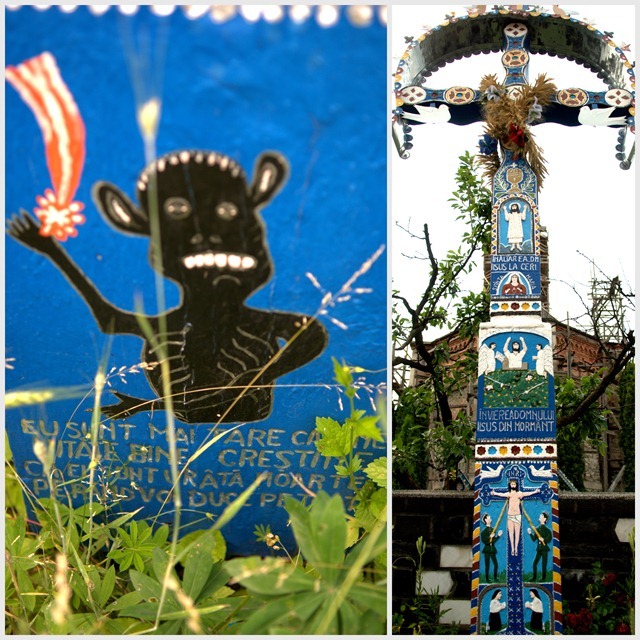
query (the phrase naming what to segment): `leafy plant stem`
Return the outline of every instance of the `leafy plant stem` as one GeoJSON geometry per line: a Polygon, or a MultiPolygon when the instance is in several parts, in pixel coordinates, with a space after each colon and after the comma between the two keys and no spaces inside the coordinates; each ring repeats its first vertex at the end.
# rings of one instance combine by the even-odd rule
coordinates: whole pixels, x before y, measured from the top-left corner
{"type": "MultiPolygon", "coordinates": [[[[350,445],[348,455],[349,482],[349,488],[355,491],[357,488],[355,481],[355,473],[353,469],[352,461],[354,456],[354,449],[356,436],[354,432],[355,430],[353,421],[350,424],[350,445]]],[[[355,406],[354,395],[350,394],[349,396],[350,408],[350,414],[352,418],[355,418],[356,407],[355,406]]]]}
{"type": "Polygon", "coordinates": [[[366,540],[357,560],[353,563],[331,601],[326,613],[315,627],[309,633],[320,635],[326,634],[339,609],[345,600],[350,590],[361,575],[363,569],[371,556],[378,541],[378,538],[385,526],[386,522],[379,519],[375,524],[366,540]]]}
{"type": "MultiPolygon", "coordinates": [[[[157,195],[157,172],[154,167],[149,176],[149,209],[152,261],[156,266],[154,273],[158,314],[158,333],[160,337],[158,355],[162,374],[166,421],[166,434],[170,456],[170,470],[172,482],[172,494],[174,506],[174,518],[169,559],[162,584],[162,591],[154,627],[159,626],[164,604],[166,600],[170,575],[176,560],[176,552],[179,538],[182,503],[180,485],[180,474],[178,469],[177,446],[171,384],[171,372],[163,336],[167,335],[166,312],[166,304],[162,263],[160,226],[159,221],[159,205],[157,195]]],[[[151,164],[156,156],[155,136],[157,129],[157,121],[154,125],[142,131],[146,163],[151,164]]]]}
{"type": "Polygon", "coordinates": [[[106,380],[105,372],[106,368],[106,355],[110,350],[107,348],[100,364],[94,380],[94,401],[93,410],[91,418],[91,458],[89,466],[89,493],[88,497],[89,507],[89,536],[87,545],[85,562],[89,562],[92,551],[93,521],[94,516],[93,509],[93,501],[96,469],[99,463],[99,451],[98,442],[100,423],[100,412],[102,394],[106,380]]]}

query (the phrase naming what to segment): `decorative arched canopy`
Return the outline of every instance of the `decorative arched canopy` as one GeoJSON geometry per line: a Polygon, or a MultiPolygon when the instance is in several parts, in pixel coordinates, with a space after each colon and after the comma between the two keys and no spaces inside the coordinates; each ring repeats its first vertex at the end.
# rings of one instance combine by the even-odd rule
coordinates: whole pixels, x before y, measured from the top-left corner
{"type": "Polygon", "coordinates": [[[554,14],[531,11],[524,4],[522,10],[500,7],[489,10],[483,4],[469,9],[468,14],[460,17],[450,16],[439,25],[412,39],[407,37],[408,47],[394,72],[394,88],[396,99],[393,122],[394,139],[400,156],[408,157],[406,141],[402,131],[403,119],[409,119],[412,124],[426,121],[410,116],[421,113],[415,104],[456,105],[449,120],[453,124],[468,124],[481,119],[481,101],[484,96],[474,87],[454,87],[467,90],[467,94],[452,101],[452,88],[439,92],[426,89],[427,79],[437,70],[454,61],[483,53],[498,52],[505,49],[505,28],[512,23],[526,26],[527,35],[524,42],[527,61],[529,54],[545,54],[574,62],[592,71],[606,86],[602,90],[576,89],[572,88],[559,90],[544,114],[544,120],[571,126],[581,124],[577,117],[578,107],[588,104],[592,106],[615,107],[612,117],[626,117],[625,125],[631,132],[635,133],[635,86],[634,63],[627,58],[622,47],[613,41],[611,32],[601,31],[590,24],[570,16],[556,6],[554,14]],[[579,92],[578,100],[572,92],[579,92]]]}

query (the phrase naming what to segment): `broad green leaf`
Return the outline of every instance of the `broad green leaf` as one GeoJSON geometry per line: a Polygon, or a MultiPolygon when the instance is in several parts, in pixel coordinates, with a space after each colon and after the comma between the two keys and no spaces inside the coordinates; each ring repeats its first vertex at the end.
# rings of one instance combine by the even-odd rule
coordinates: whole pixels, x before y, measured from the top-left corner
{"type": "Polygon", "coordinates": [[[121,615],[131,617],[138,618],[142,620],[154,621],[156,619],[158,608],[158,602],[142,602],[131,606],[125,607],[121,610],[121,615]]]}
{"type": "Polygon", "coordinates": [[[351,389],[353,382],[353,377],[350,368],[343,363],[340,363],[336,358],[332,357],[334,373],[334,378],[339,385],[343,387],[347,392],[351,389]]]}
{"type": "Polygon", "coordinates": [[[318,552],[318,556],[314,561],[306,555],[304,543],[296,537],[300,548],[303,554],[313,565],[316,570],[330,583],[335,583],[341,572],[347,540],[347,533],[346,516],[341,496],[337,494],[330,497],[324,492],[319,492],[311,503],[309,524],[312,535],[315,541],[314,547],[318,552]]]}
{"type": "Polygon", "coordinates": [[[336,470],[337,475],[343,477],[347,477],[356,474],[361,468],[361,461],[358,455],[356,453],[346,465],[341,464],[335,465],[334,469],[336,470]]]}
{"type": "Polygon", "coordinates": [[[384,488],[387,486],[387,457],[379,457],[365,467],[364,472],[370,480],[376,483],[379,487],[384,488]]]}
{"type": "Polygon", "coordinates": [[[370,501],[370,510],[374,517],[379,520],[386,521],[387,509],[387,493],[386,489],[378,489],[372,494],[370,501]]]}
{"type": "Polygon", "coordinates": [[[347,549],[353,546],[358,540],[360,536],[360,527],[358,523],[355,519],[349,519],[347,522],[347,534],[346,547],[347,549]]]}
{"type": "Polygon", "coordinates": [[[348,634],[349,635],[357,634],[360,624],[360,618],[363,613],[346,600],[345,599],[338,610],[338,617],[339,633],[342,635],[348,634]]]}
{"type": "MultiPolygon", "coordinates": [[[[131,570],[129,573],[130,578],[137,592],[141,595],[144,600],[154,603],[159,603],[162,593],[162,586],[158,581],[146,575],[135,570],[131,570]]],[[[165,610],[175,610],[180,607],[173,597],[170,591],[167,591],[165,598],[165,610]]]]}
{"type": "Polygon", "coordinates": [[[69,584],[74,594],[75,594],[79,597],[81,602],[87,603],[89,600],[89,592],[88,587],[85,581],[79,573],[75,572],[71,572],[69,576],[69,584]]]}
{"type": "Polygon", "coordinates": [[[134,540],[133,533],[133,527],[131,527],[130,530],[132,534],[131,536],[125,529],[121,528],[117,528],[117,534],[118,538],[122,541],[122,547],[129,549],[135,546],[134,540]]]}
{"type": "Polygon", "coordinates": [[[333,605],[332,600],[328,598],[323,601],[322,605],[314,617],[309,624],[305,626],[304,633],[311,635],[322,634],[323,636],[328,635],[338,635],[340,632],[337,615],[329,616],[330,611],[333,605]],[[322,627],[322,631],[318,630],[322,627]]]}
{"type": "Polygon", "coordinates": [[[327,593],[305,593],[279,599],[269,602],[253,613],[241,628],[242,635],[260,634],[280,632],[297,633],[305,621],[316,612],[326,598],[327,593]]]}
{"type": "Polygon", "coordinates": [[[117,636],[130,635],[137,635],[148,629],[148,623],[139,621],[132,618],[126,618],[101,618],[99,623],[94,633],[103,633],[107,635],[117,636]]]}
{"type": "Polygon", "coordinates": [[[110,613],[110,612],[119,611],[127,607],[132,606],[140,602],[143,598],[142,594],[135,590],[127,593],[120,597],[114,602],[105,609],[105,612],[110,613]]]}
{"type": "Polygon", "coordinates": [[[372,609],[370,613],[360,616],[357,634],[367,636],[384,636],[386,632],[386,610],[383,606],[383,608],[372,609]]]}
{"type": "MultiPolygon", "coordinates": [[[[167,568],[169,564],[169,557],[167,553],[164,549],[154,548],[152,554],[152,563],[154,574],[158,582],[162,585],[167,574],[167,568]]],[[[174,568],[172,567],[169,574],[179,583],[179,580],[174,568]]]]}
{"type": "Polygon", "coordinates": [[[120,571],[124,572],[129,569],[133,562],[135,554],[131,551],[127,551],[120,553],[117,558],[114,554],[113,559],[120,564],[119,565],[120,571]]]}
{"type": "Polygon", "coordinates": [[[157,528],[153,534],[153,539],[152,539],[154,546],[160,547],[164,546],[168,538],[169,534],[169,529],[168,525],[162,525],[157,528]]]}
{"type": "Polygon", "coordinates": [[[336,457],[341,458],[346,456],[351,450],[351,439],[348,430],[343,428],[338,422],[331,418],[324,418],[318,417],[316,420],[316,430],[323,436],[316,443],[317,450],[323,455],[327,457],[336,457]]]}
{"type": "Polygon", "coordinates": [[[212,565],[208,579],[202,588],[199,597],[199,601],[203,601],[210,597],[222,598],[233,594],[232,590],[225,587],[227,580],[227,576],[223,569],[223,562],[218,562],[212,565]]]}
{"type": "Polygon", "coordinates": [[[379,612],[386,612],[387,590],[385,585],[379,585],[361,582],[352,586],[349,592],[348,596],[352,601],[357,602],[360,607],[379,612]]]}
{"type": "MultiPolygon", "coordinates": [[[[198,612],[201,616],[205,615],[209,615],[220,611],[229,608],[228,605],[222,604],[215,604],[203,607],[195,607],[194,610],[198,612]]],[[[184,609],[177,611],[171,611],[161,614],[160,620],[184,620],[189,617],[190,613],[184,609]]]]}
{"type": "Polygon", "coordinates": [[[190,552],[191,546],[196,543],[203,536],[213,536],[214,544],[212,550],[211,561],[215,563],[225,559],[226,555],[226,543],[221,532],[214,528],[207,530],[194,531],[187,534],[180,539],[177,546],[176,557],[183,566],[190,552]]]}
{"type": "MultiPolygon", "coordinates": [[[[17,569],[15,572],[18,592],[22,594],[27,594],[34,591],[34,587],[27,572],[22,569],[17,569]]],[[[21,597],[25,607],[28,611],[33,611],[36,606],[36,596],[24,595],[21,597]]]]}
{"type": "Polygon", "coordinates": [[[180,632],[183,626],[183,620],[174,620],[163,623],[159,626],[156,633],[157,635],[170,636],[181,635],[180,632]]]}
{"type": "Polygon", "coordinates": [[[256,556],[245,558],[239,558],[230,560],[225,563],[224,568],[232,578],[232,582],[241,584],[251,592],[263,596],[275,596],[307,591],[313,591],[319,588],[319,583],[301,569],[281,558],[266,558],[262,559],[256,556]]]}
{"type": "Polygon", "coordinates": [[[377,556],[386,551],[386,525],[379,521],[370,532],[360,540],[346,556],[345,563],[349,567],[357,563],[363,566],[374,560],[377,556]]]}
{"type": "Polygon", "coordinates": [[[134,553],[133,556],[133,561],[134,567],[139,571],[143,573],[145,569],[145,565],[144,561],[139,553],[134,553]]]}
{"type": "Polygon", "coordinates": [[[190,546],[188,555],[184,565],[183,588],[186,594],[192,598],[194,602],[197,600],[210,575],[213,565],[212,560],[213,550],[215,546],[215,540],[213,536],[213,531],[208,531],[198,539],[195,543],[190,546]]]}
{"type": "Polygon", "coordinates": [[[350,418],[346,421],[345,426],[349,427],[353,424],[354,435],[365,438],[369,438],[376,441],[382,441],[383,439],[380,430],[376,425],[379,419],[379,416],[369,416],[361,415],[354,421],[350,418]]]}
{"type": "Polygon", "coordinates": [[[95,594],[96,599],[99,606],[103,607],[111,596],[115,587],[116,575],[115,566],[111,565],[107,570],[102,578],[102,583],[99,590],[95,594]]]}
{"type": "Polygon", "coordinates": [[[69,629],[73,629],[74,635],[80,634],[85,635],[126,635],[139,633],[149,625],[145,623],[141,624],[138,620],[122,618],[112,619],[104,616],[98,617],[93,613],[77,613],[69,616],[67,620],[69,629]]]}
{"type": "MultiPolygon", "coordinates": [[[[276,625],[281,625],[286,621],[293,617],[292,606],[289,601],[282,599],[277,599],[260,608],[252,614],[240,628],[241,635],[267,635],[272,633],[272,628],[276,625]]],[[[291,634],[294,630],[289,631],[291,634]]]]}

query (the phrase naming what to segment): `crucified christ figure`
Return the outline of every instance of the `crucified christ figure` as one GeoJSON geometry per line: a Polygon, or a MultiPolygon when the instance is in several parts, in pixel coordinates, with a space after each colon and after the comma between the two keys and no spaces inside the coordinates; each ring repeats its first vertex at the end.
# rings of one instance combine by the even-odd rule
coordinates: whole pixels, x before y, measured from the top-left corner
{"type": "Polygon", "coordinates": [[[508,502],[507,519],[507,527],[511,550],[511,555],[517,555],[521,528],[521,519],[522,517],[520,503],[523,498],[539,493],[539,489],[535,489],[531,491],[525,492],[519,490],[517,479],[510,479],[508,485],[508,492],[503,492],[491,491],[492,496],[502,497],[506,498],[508,502]]]}

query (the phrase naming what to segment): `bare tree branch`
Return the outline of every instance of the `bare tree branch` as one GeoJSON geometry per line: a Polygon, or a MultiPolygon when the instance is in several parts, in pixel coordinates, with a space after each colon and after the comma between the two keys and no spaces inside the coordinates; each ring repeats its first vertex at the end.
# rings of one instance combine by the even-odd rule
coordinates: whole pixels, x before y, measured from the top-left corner
{"type": "Polygon", "coordinates": [[[615,379],[618,374],[624,369],[627,364],[635,355],[635,339],[633,331],[629,331],[625,337],[621,350],[616,358],[603,376],[598,386],[580,402],[580,404],[568,415],[558,416],[557,423],[558,428],[574,422],[584,415],[591,405],[599,399],[606,391],[609,386],[615,379]]]}

